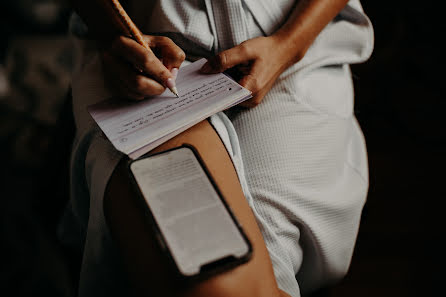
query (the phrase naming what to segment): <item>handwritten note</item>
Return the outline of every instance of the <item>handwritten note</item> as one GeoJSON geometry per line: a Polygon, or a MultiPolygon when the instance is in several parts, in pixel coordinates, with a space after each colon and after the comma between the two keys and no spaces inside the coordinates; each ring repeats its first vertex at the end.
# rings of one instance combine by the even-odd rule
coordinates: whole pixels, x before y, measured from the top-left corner
{"type": "Polygon", "coordinates": [[[131,102],[116,98],[112,98],[88,108],[90,113],[104,133],[117,149],[135,158],[195,124],[215,113],[245,100],[251,97],[250,92],[224,74],[202,74],[198,71],[205,62],[204,58],[180,69],[176,82],[179,93],[179,99],[166,90],[163,94],[149,98],[139,102],[131,102]]]}

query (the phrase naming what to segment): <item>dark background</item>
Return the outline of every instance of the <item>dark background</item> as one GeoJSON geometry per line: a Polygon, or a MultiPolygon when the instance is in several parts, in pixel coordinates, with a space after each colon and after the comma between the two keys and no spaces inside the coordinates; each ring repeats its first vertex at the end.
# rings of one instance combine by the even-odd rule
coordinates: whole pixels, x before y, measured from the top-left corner
{"type": "MultiPolygon", "coordinates": [[[[444,54],[445,48],[442,42],[445,34],[444,17],[437,1],[381,1],[363,0],[362,4],[374,24],[376,40],[374,54],[367,63],[352,66],[356,91],[356,114],[366,137],[369,153],[370,189],[349,274],[342,282],[324,292],[329,296],[432,296],[441,289],[444,263],[443,227],[446,166],[446,135],[443,122],[445,109],[444,54]]],[[[67,140],[70,134],[60,119],[69,85],[69,73],[71,69],[72,51],[66,37],[68,7],[65,2],[53,0],[3,0],[0,5],[0,130],[1,181],[0,234],[2,260],[0,266],[0,295],[10,291],[12,296],[72,296],[73,272],[72,255],[66,253],[57,242],[55,226],[67,197],[64,188],[66,182],[67,140]]]]}

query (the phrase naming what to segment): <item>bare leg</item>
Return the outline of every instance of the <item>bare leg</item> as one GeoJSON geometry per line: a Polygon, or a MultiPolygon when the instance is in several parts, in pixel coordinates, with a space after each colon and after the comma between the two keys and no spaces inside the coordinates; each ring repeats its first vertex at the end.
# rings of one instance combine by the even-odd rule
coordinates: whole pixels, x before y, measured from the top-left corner
{"type": "Polygon", "coordinates": [[[192,128],[163,144],[153,151],[161,151],[184,144],[189,144],[195,147],[212,175],[238,220],[242,225],[253,246],[253,255],[251,260],[247,263],[202,281],[186,286],[175,280],[167,269],[163,256],[157,245],[153,234],[145,223],[142,212],[134,198],[134,192],[130,185],[125,161],[121,162],[115,171],[106,190],[104,204],[105,215],[113,237],[121,251],[122,257],[138,296],[204,296],[208,297],[217,296],[247,296],[251,297],[272,296],[290,296],[278,289],[266,246],[253,214],[244,196],[231,160],[216,132],[207,121],[203,121],[192,128]]]}

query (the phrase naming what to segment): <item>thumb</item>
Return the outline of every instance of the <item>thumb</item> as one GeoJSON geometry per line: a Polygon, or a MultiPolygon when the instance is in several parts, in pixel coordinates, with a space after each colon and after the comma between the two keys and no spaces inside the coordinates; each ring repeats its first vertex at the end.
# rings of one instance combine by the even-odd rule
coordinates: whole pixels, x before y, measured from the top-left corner
{"type": "Polygon", "coordinates": [[[208,59],[208,61],[204,64],[200,70],[203,73],[219,73],[224,71],[235,66],[249,61],[251,57],[248,54],[246,50],[244,45],[240,45],[221,52],[215,56],[208,59]]]}

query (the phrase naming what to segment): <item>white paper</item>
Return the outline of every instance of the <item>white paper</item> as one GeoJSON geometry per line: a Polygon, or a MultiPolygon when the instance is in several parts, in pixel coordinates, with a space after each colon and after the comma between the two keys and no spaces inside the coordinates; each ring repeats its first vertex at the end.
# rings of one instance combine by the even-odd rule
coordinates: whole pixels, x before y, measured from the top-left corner
{"type": "Polygon", "coordinates": [[[207,60],[202,59],[180,69],[176,81],[177,88],[179,93],[179,99],[168,90],[158,96],[151,97],[139,102],[129,102],[116,97],[89,107],[89,112],[116,149],[128,155],[133,159],[138,157],[211,115],[252,97],[250,91],[244,88],[224,74],[202,74],[198,71],[207,60]]]}

